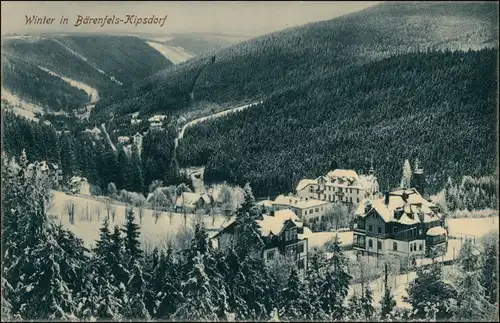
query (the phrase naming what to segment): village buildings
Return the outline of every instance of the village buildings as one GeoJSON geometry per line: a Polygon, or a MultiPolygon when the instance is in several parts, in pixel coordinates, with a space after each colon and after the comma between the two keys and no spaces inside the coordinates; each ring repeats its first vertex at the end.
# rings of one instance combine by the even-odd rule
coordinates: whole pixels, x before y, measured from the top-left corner
{"type": "Polygon", "coordinates": [[[212,196],[205,193],[202,194],[198,193],[187,192],[183,192],[176,200],[175,207],[178,212],[185,212],[192,213],[198,210],[204,210],[209,207],[214,205],[214,200],[212,196]]]}
{"type": "Polygon", "coordinates": [[[40,161],[37,161],[28,165],[26,174],[28,177],[35,176],[41,178],[45,177],[52,184],[56,186],[60,184],[60,183],[63,178],[62,174],[62,170],[58,166],[58,165],[54,163],[50,163],[44,160],[40,161]]]}
{"type": "Polygon", "coordinates": [[[438,206],[424,199],[416,189],[412,188],[407,190],[397,190],[390,192],[386,192],[384,198],[363,201],[356,212],[357,220],[357,225],[354,231],[353,245],[355,250],[370,254],[410,257],[428,257],[434,255],[441,255],[447,251],[447,231],[444,227],[444,217],[438,206]]]}
{"type": "MultiPolygon", "coordinates": [[[[308,249],[308,239],[302,235],[306,228],[300,218],[290,209],[283,210],[275,211],[263,215],[262,219],[256,220],[264,246],[260,254],[267,265],[278,259],[279,254],[290,261],[295,262],[300,275],[304,275],[307,269],[308,249]]],[[[237,229],[236,222],[233,220],[223,229],[216,234],[212,239],[215,240],[217,247],[223,248],[233,243],[237,229]]]]}
{"type": "Polygon", "coordinates": [[[85,129],[84,132],[88,134],[93,138],[95,139],[99,139],[102,133],[102,131],[96,126],[92,129],[85,129]]]}
{"type": "Polygon", "coordinates": [[[272,203],[272,210],[276,211],[285,209],[289,209],[293,211],[300,219],[309,223],[313,223],[324,220],[322,219],[327,216],[327,212],[331,210],[332,204],[331,202],[305,197],[297,197],[291,196],[279,195],[272,203]]]}
{"type": "Polygon", "coordinates": [[[68,184],[70,191],[74,194],[86,195],[90,195],[90,185],[85,177],[75,176],[74,176],[69,180],[68,184]]]}
{"type": "Polygon", "coordinates": [[[123,144],[130,142],[130,137],[126,136],[119,136],[118,139],[118,143],[123,144]]]}
{"type": "Polygon", "coordinates": [[[366,198],[372,198],[378,195],[379,189],[379,184],[372,167],[367,175],[359,175],[353,170],[336,169],[332,171],[328,172],[326,176],[320,176],[315,179],[304,179],[299,182],[296,188],[296,195],[300,197],[309,198],[332,202],[340,202],[353,205],[357,205],[361,201],[366,198]]]}

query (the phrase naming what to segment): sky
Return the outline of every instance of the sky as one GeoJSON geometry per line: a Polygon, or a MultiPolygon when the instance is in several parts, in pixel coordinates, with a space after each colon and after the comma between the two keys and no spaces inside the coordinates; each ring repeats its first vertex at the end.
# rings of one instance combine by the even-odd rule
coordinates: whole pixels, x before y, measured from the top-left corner
{"type": "Polygon", "coordinates": [[[128,2],[110,1],[65,1],[61,2],[41,1],[1,1],[1,26],[2,34],[14,32],[19,33],[48,32],[60,33],[67,32],[111,32],[169,34],[174,33],[211,33],[253,37],[294,26],[301,25],[311,22],[330,19],[351,12],[361,10],[379,3],[374,1],[358,2],[349,2],[280,1],[253,2],[239,1],[200,1],[184,2],[178,1],[166,2],[132,1],[128,2]],[[125,18],[127,14],[139,17],[168,17],[162,27],[158,24],[133,26],[123,24],[98,26],[94,25],[86,25],[74,26],[78,15],[96,17],[115,16],[125,18]],[[37,25],[26,25],[26,16],[33,16],[55,18],[53,24],[37,25]],[[66,16],[70,22],[66,25],[59,23],[61,16],[66,16]]]}

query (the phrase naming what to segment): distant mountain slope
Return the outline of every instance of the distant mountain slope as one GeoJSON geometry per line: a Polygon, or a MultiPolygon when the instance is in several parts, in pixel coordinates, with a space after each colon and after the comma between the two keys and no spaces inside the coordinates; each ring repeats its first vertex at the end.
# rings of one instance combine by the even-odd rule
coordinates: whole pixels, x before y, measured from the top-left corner
{"type": "Polygon", "coordinates": [[[78,109],[87,104],[90,99],[85,95],[81,96],[81,90],[70,84],[80,84],[84,88],[97,89],[99,97],[104,98],[139,80],[173,64],[160,53],[147,45],[144,41],[136,37],[126,36],[84,35],[59,35],[57,36],[23,36],[7,37],[2,39],[3,87],[15,94],[32,101],[54,111],[78,109]]]}
{"type": "Polygon", "coordinates": [[[249,40],[224,49],[216,53],[205,54],[156,74],[123,95],[120,101],[101,102],[94,111],[96,116],[106,115],[110,110],[120,115],[140,110],[144,112],[174,111],[189,106],[195,101],[205,101],[223,104],[236,104],[246,100],[260,100],[272,94],[333,73],[352,64],[364,64],[400,53],[441,49],[478,49],[497,45],[498,4],[493,2],[474,3],[438,2],[392,3],[388,2],[368,9],[331,20],[309,24],[249,40]]]}

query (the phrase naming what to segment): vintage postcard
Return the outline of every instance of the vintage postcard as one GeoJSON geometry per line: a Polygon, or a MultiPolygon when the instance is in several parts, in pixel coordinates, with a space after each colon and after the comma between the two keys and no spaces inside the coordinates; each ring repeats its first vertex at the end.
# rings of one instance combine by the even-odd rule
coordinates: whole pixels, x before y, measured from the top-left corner
{"type": "Polygon", "coordinates": [[[174,1],[1,1],[2,232],[1,321],[315,321],[498,321],[498,2],[174,1]]]}

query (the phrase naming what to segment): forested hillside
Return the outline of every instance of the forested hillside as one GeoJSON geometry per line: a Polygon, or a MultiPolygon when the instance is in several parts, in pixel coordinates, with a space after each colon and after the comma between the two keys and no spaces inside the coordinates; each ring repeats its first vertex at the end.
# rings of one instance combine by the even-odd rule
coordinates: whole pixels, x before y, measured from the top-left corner
{"type": "Polygon", "coordinates": [[[107,116],[109,111],[124,114],[139,110],[145,113],[178,110],[198,100],[223,104],[235,104],[245,100],[257,101],[275,93],[318,79],[324,78],[352,65],[359,65],[396,54],[429,49],[477,49],[497,44],[498,4],[485,2],[479,3],[418,2],[414,3],[385,3],[365,10],[328,21],[314,23],[267,35],[232,46],[213,54],[207,54],[156,74],[124,95],[121,100],[103,101],[94,110],[96,117],[107,116]]]}
{"type": "Polygon", "coordinates": [[[273,196],[281,192],[292,191],[300,178],[317,176],[326,172],[334,159],[341,168],[369,169],[371,157],[383,187],[398,185],[404,158],[419,159],[425,170],[429,191],[434,192],[443,188],[448,177],[457,179],[464,175],[479,176],[495,173],[496,142],[497,54],[495,49],[464,52],[432,52],[400,55],[362,66],[354,66],[304,82],[269,97],[264,104],[235,115],[204,123],[187,129],[177,154],[181,165],[205,165],[205,181],[250,182],[258,196],[273,196]]]}
{"type": "Polygon", "coordinates": [[[61,76],[84,84],[97,90],[101,98],[105,98],[129,86],[133,83],[173,64],[161,54],[152,48],[139,38],[127,36],[79,35],[77,36],[25,36],[9,37],[2,39],[2,57],[3,69],[2,86],[16,95],[54,111],[78,109],[88,103],[88,95],[82,96],[78,89],[70,86],[60,78],[49,73],[49,71],[61,76]],[[43,88],[51,88],[43,92],[43,88]]]}

